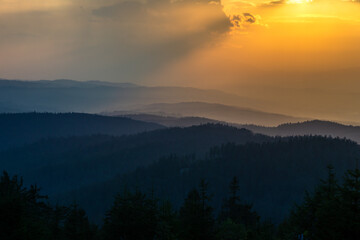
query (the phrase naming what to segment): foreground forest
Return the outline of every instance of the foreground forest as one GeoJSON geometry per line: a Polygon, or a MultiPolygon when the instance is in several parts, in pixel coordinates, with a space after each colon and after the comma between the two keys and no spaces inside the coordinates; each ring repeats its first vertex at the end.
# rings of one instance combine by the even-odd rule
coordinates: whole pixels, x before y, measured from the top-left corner
{"type": "Polygon", "coordinates": [[[147,195],[138,190],[132,191],[125,189],[116,195],[111,206],[104,216],[104,223],[98,226],[90,223],[85,211],[75,203],[69,206],[53,205],[49,204],[46,196],[41,196],[38,186],[24,187],[22,178],[12,177],[5,171],[1,177],[0,184],[0,210],[1,214],[0,238],[5,240],[22,239],[35,240],[48,239],[71,240],[111,240],[115,239],[134,240],[148,240],[152,239],[171,240],[289,240],[301,239],[352,240],[360,238],[360,172],[359,168],[347,171],[343,178],[343,184],[338,184],[332,166],[328,166],[328,174],[326,179],[321,181],[312,193],[307,193],[301,204],[294,206],[286,219],[280,225],[275,225],[268,221],[262,221],[257,212],[252,209],[252,205],[243,202],[242,197],[239,193],[240,185],[235,176],[229,184],[228,193],[222,202],[221,210],[215,214],[210,204],[213,196],[209,189],[207,180],[201,180],[197,188],[190,189],[179,210],[174,210],[170,202],[164,199],[157,199],[153,194],[147,195]]]}
{"type": "Polygon", "coordinates": [[[133,171],[119,175],[107,181],[92,184],[55,196],[63,202],[75,199],[88,211],[90,217],[96,221],[100,221],[105,211],[111,204],[113,196],[121,189],[126,188],[133,190],[138,189],[148,194],[154,193],[158,198],[170,200],[175,208],[179,208],[188,191],[197,186],[201,179],[206,179],[209,183],[209,190],[215,194],[211,205],[217,213],[221,208],[222,200],[227,194],[225,186],[230,182],[232,177],[236,176],[239,180],[240,192],[244,201],[253,203],[255,208],[263,218],[277,223],[281,222],[295,203],[300,201],[304,195],[305,190],[312,189],[320,179],[326,177],[326,166],[330,164],[334,166],[338,175],[342,175],[347,169],[354,169],[356,165],[356,159],[359,154],[358,145],[350,141],[320,137],[294,137],[285,139],[279,138],[271,142],[238,144],[230,143],[210,148],[204,156],[184,155],[172,155],[162,157],[154,163],[147,166],[142,166],[133,171]]]}

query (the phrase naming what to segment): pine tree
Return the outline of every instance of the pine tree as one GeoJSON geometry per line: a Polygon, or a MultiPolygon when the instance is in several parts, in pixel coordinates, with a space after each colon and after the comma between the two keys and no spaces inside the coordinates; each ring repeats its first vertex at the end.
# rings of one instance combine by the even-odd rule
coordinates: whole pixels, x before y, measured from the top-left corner
{"type": "Polygon", "coordinates": [[[341,228],[341,220],[343,212],[341,208],[341,193],[335,177],[333,166],[328,166],[328,176],[326,180],[322,180],[319,186],[315,190],[313,194],[307,193],[302,204],[296,207],[296,208],[292,213],[288,225],[289,229],[287,229],[288,235],[292,235],[295,239],[298,236],[303,236],[305,240],[309,239],[312,240],[335,240],[342,239],[343,235],[341,228]]]}
{"type": "Polygon", "coordinates": [[[185,200],[183,205],[180,210],[179,218],[180,222],[180,239],[187,240],[210,240],[215,238],[214,223],[213,214],[213,210],[208,204],[210,197],[207,192],[207,187],[208,185],[203,179],[200,184],[200,192],[196,189],[191,190],[185,200]]]}
{"type": "Polygon", "coordinates": [[[245,226],[241,224],[234,223],[231,219],[227,219],[221,223],[218,229],[217,235],[217,239],[222,240],[246,240],[247,238],[247,232],[245,226]]]}
{"type": "Polygon", "coordinates": [[[104,236],[106,240],[118,239],[131,240],[144,240],[155,239],[158,222],[157,203],[155,200],[147,198],[146,195],[137,190],[134,194],[125,190],[124,194],[117,196],[111,209],[107,212],[103,229],[104,231],[104,236]]]}
{"type": "Polygon", "coordinates": [[[64,224],[64,233],[65,239],[70,240],[87,240],[94,239],[95,237],[95,232],[96,230],[90,224],[86,215],[85,211],[78,206],[77,204],[72,204],[74,205],[71,205],[66,216],[64,224]]]}
{"type": "Polygon", "coordinates": [[[248,204],[242,204],[240,200],[239,191],[240,189],[238,181],[236,177],[234,177],[231,182],[229,186],[229,198],[225,199],[224,200],[221,211],[219,215],[219,221],[225,221],[230,218],[234,223],[245,225],[247,229],[256,229],[258,225],[259,221],[259,217],[256,212],[252,211],[252,205],[248,204]]]}
{"type": "Polygon", "coordinates": [[[345,174],[344,178],[344,182],[341,188],[341,205],[342,216],[340,220],[342,224],[343,240],[351,240],[360,239],[360,169],[356,168],[355,170],[350,170],[345,174]]]}
{"type": "Polygon", "coordinates": [[[49,226],[50,224],[50,229],[52,233],[53,240],[60,240],[64,239],[64,224],[67,212],[68,212],[68,208],[57,204],[53,209],[50,217],[48,220],[49,226]]]}
{"type": "Polygon", "coordinates": [[[18,178],[17,176],[10,177],[7,172],[4,172],[0,180],[0,238],[5,240],[9,239],[13,240],[14,239],[47,239],[51,238],[51,233],[47,221],[51,208],[42,200],[47,197],[39,195],[39,188],[35,186],[32,186],[28,189],[24,187],[22,178],[18,178]]]}
{"type": "Polygon", "coordinates": [[[160,204],[158,214],[159,214],[158,219],[158,223],[156,231],[156,240],[173,240],[177,239],[176,232],[177,220],[177,216],[173,209],[172,208],[171,203],[168,201],[164,201],[160,204]]]}

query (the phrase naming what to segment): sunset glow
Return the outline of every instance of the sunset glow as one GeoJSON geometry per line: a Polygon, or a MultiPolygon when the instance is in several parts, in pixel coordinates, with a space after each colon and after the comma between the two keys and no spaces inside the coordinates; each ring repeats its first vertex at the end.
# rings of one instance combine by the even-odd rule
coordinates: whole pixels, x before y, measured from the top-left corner
{"type": "Polygon", "coordinates": [[[68,78],[81,80],[98,79],[112,81],[134,81],[138,83],[152,85],[175,85],[212,88],[216,88],[238,94],[275,101],[271,106],[263,106],[264,110],[297,113],[303,115],[320,117],[343,118],[331,106],[341,103],[342,108],[349,108],[345,114],[348,121],[355,121],[360,118],[359,82],[357,76],[360,63],[360,48],[358,44],[360,37],[360,4],[356,2],[331,0],[245,1],[229,0],[204,2],[200,1],[146,1],[132,2],[117,0],[104,2],[95,0],[88,1],[54,0],[48,1],[0,0],[0,53],[2,57],[0,61],[0,75],[4,78],[44,79],[68,78]],[[285,106],[284,102],[294,101],[295,104],[307,99],[320,105],[315,107],[301,104],[296,108],[285,106]],[[279,94],[285,88],[298,98],[290,100],[286,93],[279,94]],[[315,99],[329,103],[326,107],[315,99]],[[339,99],[333,100],[333,94],[339,94],[339,99]],[[329,108],[320,114],[318,108],[324,109],[329,108]],[[305,89],[313,89],[304,95],[305,89]],[[346,80],[341,75],[346,74],[346,80]]]}

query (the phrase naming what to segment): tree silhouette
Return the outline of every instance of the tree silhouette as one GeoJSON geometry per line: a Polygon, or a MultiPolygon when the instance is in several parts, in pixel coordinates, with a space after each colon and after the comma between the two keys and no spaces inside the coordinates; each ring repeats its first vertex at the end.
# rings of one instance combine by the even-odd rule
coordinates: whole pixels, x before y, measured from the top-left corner
{"type": "Polygon", "coordinates": [[[146,195],[138,191],[132,193],[126,190],[123,194],[117,196],[111,209],[107,212],[104,225],[104,236],[106,240],[118,239],[131,240],[146,240],[153,239],[156,235],[157,225],[158,221],[157,216],[157,204],[155,200],[147,198],[146,195]]]}
{"type": "Polygon", "coordinates": [[[344,183],[341,189],[341,204],[342,218],[338,220],[342,221],[343,230],[343,236],[342,236],[344,240],[349,239],[360,239],[360,169],[356,168],[355,170],[350,170],[345,174],[344,179],[344,183]]]}
{"type": "Polygon", "coordinates": [[[156,232],[156,239],[159,240],[173,240],[177,239],[177,215],[174,211],[170,202],[168,201],[161,201],[163,202],[159,205],[158,216],[158,224],[156,232]]]}
{"type": "Polygon", "coordinates": [[[0,184],[0,239],[45,239],[49,238],[51,234],[47,222],[50,210],[49,206],[42,200],[47,197],[39,195],[39,188],[32,186],[28,189],[24,187],[22,178],[18,178],[17,176],[10,177],[6,171],[1,177],[0,184]]]}
{"type": "Polygon", "coordinates": [[[253,229],[257,228],[259,221],[259,217],[256,212],[252,211],[252,205],[248,204],[242,204],[240,200],[239,191],[240,187],[238,181],[236,177],[234,177],[231,182],[229,186],[229,198],[225,199],[224,200],[219,217],[219,221],[225,221],[228,219],[237,224],[242,224],[248,229],[253,229]]]}
{"type": "Polygon", "coordinates": [[[67,240],[89,240],[94,239],[95,235],[95,233],[94,235],[95,229],[91,229],[93,228],[90,224],[86,215],[85,211],[78,206],[77,204],[72,204],[74,205],[71,205],[66,216],[64,224],[64,235],[67,240]]]}
{"type": "Polygon", "coordinates": [[[312,194],[307,193],[303,203],[295,208],[290,217],[280,228],[280,239],[295,239],[299,237],[305,240],[335,240],[339,239],[348,240],[352,240],[359,239],[360,235],[360,219],[359,215],[360,205],[360,171],[358,168],[354,170],[350,170],[345,174],[343,184],[338,186],[332,166],[328,166],[328,178],[321,181],[319,185],[312,194]]]}
{"type": "Polygon", "coordinates": [[[196,189],[191,190],[185,200],[183,205],[180,210],[179,216],[180,226],[180,239],[187,240],[210,240],[215,238],[213,211],[208,204],[210,197],[207,192],[207,188],[208,184],[203,180],[201,180],[200,185],[200,192],[196,189]]]}

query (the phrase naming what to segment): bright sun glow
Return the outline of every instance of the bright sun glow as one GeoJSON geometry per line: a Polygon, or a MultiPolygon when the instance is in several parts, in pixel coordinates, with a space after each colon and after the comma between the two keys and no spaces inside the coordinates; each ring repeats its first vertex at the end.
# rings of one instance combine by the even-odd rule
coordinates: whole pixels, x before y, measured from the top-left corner
{"type": "Polygon", "coordinates": [[[308,3],[312,2],[312,0],[288,0],[287,3],[290,4],[299,4],[308,3]]]}

